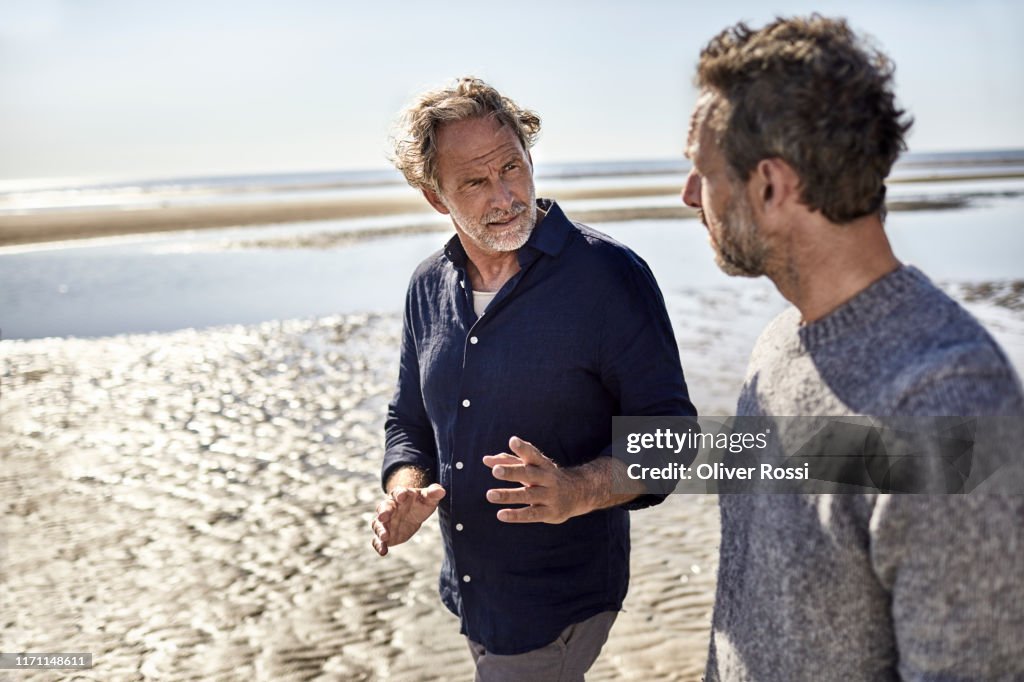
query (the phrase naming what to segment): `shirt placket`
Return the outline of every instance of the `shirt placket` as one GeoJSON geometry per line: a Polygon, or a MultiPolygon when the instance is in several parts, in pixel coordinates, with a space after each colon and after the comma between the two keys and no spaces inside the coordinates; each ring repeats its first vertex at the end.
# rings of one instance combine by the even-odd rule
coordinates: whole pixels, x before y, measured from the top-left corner
{"type": "MultiPolygon", "coordinates": [[[[477,570],[480,564],[472,552],[461,551],[466,541],[466,533],[473,534],[474,530],[470,526],[475,520],[460,513],[460,491],[471,492],[471,482],[478,472],[472,468],[484,466],[479,455],[465,450],[463,432],[472,419],[478,418],[474,404],[477,392],[481,389],[470,366],[486,349],[486,324],[514,293],[534,259],[523,262],[522,268],[497,295],[489,307],[489,311],[483,313],[471,324],[466,324],[473,319],[472,287],[463,268],[457,268],[458,281],[460,329],[468,329],[463,339],[462,362],[459,372],[458,406],[452,429],[451,476],[453,494],[450,500],[450,533],[454,570],[458,581],[460,597],[465,607],[474,599],[474,578],[480,584],[481,576],[477,570]]],[[[464,608],[466,615],[475,613],[473,607],[464,608]]]]}
{"type": "Polygon", "coordinates": [[[472,349],[480,344],[480,338],[476,330],[484,316],[469,324],[472,319],[471,285],[467,285],[467,276],[463,268],[458,268],[459,304],[460,330],[468,328],[468,333],[463,338],[462,361],[459,372],[456,414],[452,429],[451,476],[453,496],[450,501],[450,534],[453,552],[454,569],[459,583],[460,596],[463,601],[473,596],[469,588],[474,576],[475,561],[471,553],[461,551],[467,529],[472,520],[463,517],[460,492],[469,492],[472,473],[469,467],[482,465],[472,454],[464,450],[466,438],[462,434],[473,417],[473,394],[477,387],[470,373],[466,371],[472,349]]]}

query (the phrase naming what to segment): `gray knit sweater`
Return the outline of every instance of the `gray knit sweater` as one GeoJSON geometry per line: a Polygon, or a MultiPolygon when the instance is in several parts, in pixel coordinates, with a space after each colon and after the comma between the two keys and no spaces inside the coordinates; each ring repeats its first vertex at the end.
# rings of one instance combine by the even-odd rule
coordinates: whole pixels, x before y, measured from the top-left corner
{"type": "MultiPolygon", "coordinates": [[[[707,680],[1024,680],[1024,495],[736,495],[720,497],[722,544],[707,680]]],[[[756,344],[738,407],[738,415],[1024,415],[1021,384],[998,345],[971,316],[913,267],[902,267],[878,281],[825,318],[802,327],[796,309],[787,310],[769,325],[756,344]]]]}

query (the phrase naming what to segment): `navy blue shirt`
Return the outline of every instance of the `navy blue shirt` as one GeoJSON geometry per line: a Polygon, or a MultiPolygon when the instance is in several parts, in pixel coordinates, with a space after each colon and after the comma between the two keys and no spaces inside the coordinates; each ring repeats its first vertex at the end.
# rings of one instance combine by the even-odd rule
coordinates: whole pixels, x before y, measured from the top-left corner
{"type": "Polygon", "coordinates": [[[551,643],[565,627],[606,610],[619,610],[627,591],[629,564],[629,509],[660,502],[664,498],[650,495],[623,506],[595,511],[560,524],[510,524],[497,521],[498,506],[484,499],[488,488],[519,486],[494,479],[481,457],[506,451],[512,434],[531,442],[561,466],[575,466],[611,453],[613,415],[694,415],[682,373],[676,342],[660,291],[646,263],[626,247],[592,229],[570,222],[555,203],[542,199],[537,204],[547,212],[517,255],[521,270],[505,284],[479,319],[474,312],[466,255],[457,236],[419,266],[412,277],[407,295],[398,386],[387,416],[383,481],[398,467],[411,464],[425,470],[448,491],[438,508],[445,553],[440,579],[441,600],[461,619],[462,633],[497,654],[519,654],[551,643]]]}

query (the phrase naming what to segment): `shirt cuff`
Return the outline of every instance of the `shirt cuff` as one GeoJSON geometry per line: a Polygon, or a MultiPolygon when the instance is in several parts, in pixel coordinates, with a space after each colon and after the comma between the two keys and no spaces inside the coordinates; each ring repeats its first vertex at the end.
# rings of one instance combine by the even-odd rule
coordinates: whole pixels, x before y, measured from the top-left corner
{"type": "Polygon", "coordinates": [[[620,508],[629,511],[637,510],[655,506],[663,502],[668,497],[668,493],[660,494],[650,493],[641,495],[628,502],[619,505],[620,508]]]}
{"type": "Polygon", "coordinates": [[[411,466],[426,471],[431,482],[436,482],[435,464],[433,459],[420,453],[407,450],[386,451],[384,458],[381,475],[381,484],[386,494],[386,484],[391,475],[398,469],[404,466],[411,466]]]}

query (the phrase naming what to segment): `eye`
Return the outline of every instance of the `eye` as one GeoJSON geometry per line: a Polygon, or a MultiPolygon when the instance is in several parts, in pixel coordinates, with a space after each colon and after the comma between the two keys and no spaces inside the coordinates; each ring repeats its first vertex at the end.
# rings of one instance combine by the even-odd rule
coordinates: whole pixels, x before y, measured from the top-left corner
{"type": "Polygon", "coordinates": [[[504,170],[507,171],[515,170],[515,169],[519,168],[519,163],[517,162],[510,162],[505,165],[504,170]]]}

